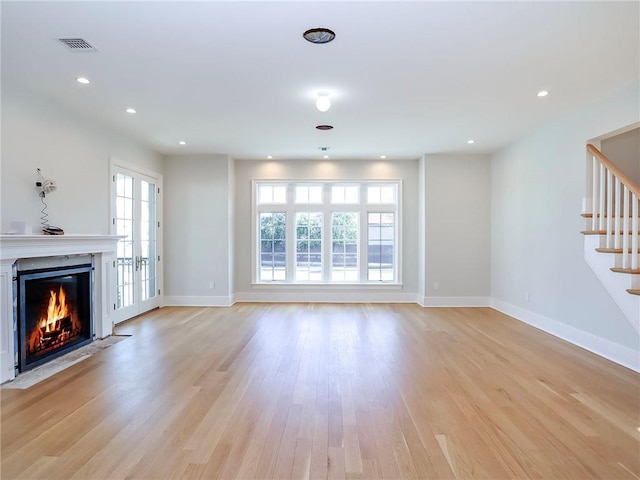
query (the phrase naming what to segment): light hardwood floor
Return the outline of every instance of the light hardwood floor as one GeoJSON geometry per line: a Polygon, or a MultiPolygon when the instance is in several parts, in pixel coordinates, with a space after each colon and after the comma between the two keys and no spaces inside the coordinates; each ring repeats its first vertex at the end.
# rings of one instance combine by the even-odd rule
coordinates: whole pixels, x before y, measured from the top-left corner
{"type": "Polygon", "coordinates": [[[421,308],[415,305],[241,304],[228,308],[164,308],[118,326],[117,333],[133,336],[27,390],[1,390],[1,479],[203,479],[228,478],[471,479],[543,478],[548,479],[636,479],[640,478],[640,375],[487,308],[421,308]]]}

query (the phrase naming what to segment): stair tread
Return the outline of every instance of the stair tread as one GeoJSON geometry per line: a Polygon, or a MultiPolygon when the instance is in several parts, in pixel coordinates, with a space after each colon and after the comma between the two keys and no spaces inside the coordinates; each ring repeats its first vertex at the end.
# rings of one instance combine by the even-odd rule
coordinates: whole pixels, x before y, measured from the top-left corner
{"type": "Polygon", "coordinates": [[[612,271],[617,273],[634,274],[640,274],[640,269],[619,268],[616,267],[609,269],[612,271]]]}
{"type": "MultiPolygon", "coordinates": [[[[580,232],[581,234],[586,235],[606,235],[608,231],[604,230],[585,230],[580,232]]],[[[624,235],[625,233],[621,231],[619,234],[624,235]]],[[[630,236],[633,232],[629,231],[628,233],[630,236]]],[[[615,235],[615,232],[611,232],[612,235],[615,235]]]]}
{"type": "Polygon", "coordinates": [[[627,292],[633,295],[639,295],[640,297],[640,289],[628,289],[627,292]]]}
{"type": "MultiPolygon", "coordinates": [[[[593,218],[593,214],[591,213],[582,213],[581,216],[585,218],[593,218]]],[[[608,216],[605,212],[605,214],[599,214],[595,217],[598,218],[602,217],[601,216],[605,218],[608,218],[608,216]]],[[[612,218],[619,218],[615,215],[612,215],[611,219],[612,218]]],[[[633,218],[633,216],[629,214],[628,218],[633,218]]],[[[620,217],[620,218],[624,218],[624,215],[620,217]]],[[[640,216],[638,217],[639,219],[640,217],[640,216]]]]}
{"type": "MultiPolygon", "coordinates": [[[[623,249],[621,248],[615,249],[617,248],[596,248],[596,251],[600,253],[610,253],[619,254],[623,253],[623,249]]],[[[632,253],[632,249],[628,249],[628,253],[632,253]]],[[[639,248],[638,253],[640,253],[640,249],[639,248]]]]}

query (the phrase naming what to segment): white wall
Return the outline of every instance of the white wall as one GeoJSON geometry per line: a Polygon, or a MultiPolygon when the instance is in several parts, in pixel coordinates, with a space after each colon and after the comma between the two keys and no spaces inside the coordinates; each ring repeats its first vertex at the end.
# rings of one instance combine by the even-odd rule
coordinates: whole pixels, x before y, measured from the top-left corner
{"type": "Polygon", "coordinates": [[[80,117],[55,104],[37,97],[10,83],[2,82],[2,162],[0,172],[1,194],[0,198],[1,232],[7,232],[11,221],[26,221],[32,225],[35,233],[40,233],[40,218],[41,202],[34,185],[38,178],[36,169],[40,167],[45,177],[57,181],[58,189],[46,197],[50,223],[63,228],[66,233],[109,234],[109,178],[110,156],[114,156],[130,165],[162,173],[162,160],[161,156],[125,138],[121,135],[91,121],[80,117]]]}
{"type": "Polygon", "coordinates": [[[227,305],[231,303],[231,258],[232,245],[231,228],[232,162],[226,155],[191,155],[187,156],[169,156],[164,159],[164,234],[165,256],[164,271],[165,305],[227,305]],[[211,281],[214,286],[210,288],[211,281]]]}
{"type": "Polygon", "coordinates": [[[424,159],[425,231],[425,299],[420,302],[426,305],[488,305],[490,292],[491,219],[490,214],[491,184],[490,157],[481,155],[426,155],[424,159]]]}
{"type": "Polygon", "coordinates": [[[492,156],[492,233],[491,294],[500,309],[535,324],[536,320],[564,332],[565,337],[578,336],[596,341],[600,339],[640,352],[639,335],[626,320],[587,265],[583,257],[583,237],[579,232],[585,228],[585,222],[580,216],[586,181],[586,141],[636,122],[640,119],[639,84],[627,89],[529,135],[492,156]]]}
{"type": "Polygon", "coordinates": [[[402,301],[415,302],[418,284],[418,161],[391,161],[387,160],[353,161],[321,160],[317,161],[260,161],[236,160],[235,166],[235,295],[237,300],[282,300],[355,301],[402,301]],[[402,250],[403,254],[402,273],[403,287],[399,290],[372,289],[359,286],[357,288],[315,287],[311,289],[298,286],[276,287],[252,286],[251,257],[251,180],[284,179],[292,180],[305,179],[330,180],[334,179],[349,180],[386,179],[402,180],[402,201],[403,209],[402,250]]]}
{"type": "Polygon", "coordinates": [[[640,185],[640,128],[636,128],[629,131],[601,141],[600,151],[625,173],[636,185],[640,185]]]}

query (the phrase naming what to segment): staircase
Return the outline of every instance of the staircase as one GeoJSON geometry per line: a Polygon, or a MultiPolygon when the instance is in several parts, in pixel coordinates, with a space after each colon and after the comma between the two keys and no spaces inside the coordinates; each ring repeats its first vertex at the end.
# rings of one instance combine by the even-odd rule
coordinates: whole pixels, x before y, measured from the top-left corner
{"type": "Polygon", "coordinates": [[[631,180],[593,145],[588,145],[587,149],[589,157],[591,178],[586,207],[587,212],[582,214],[587,224],[586,230],[582,232],[585,237],[585,259],[634,328],[640,333],[640,187],[631,180]]]}

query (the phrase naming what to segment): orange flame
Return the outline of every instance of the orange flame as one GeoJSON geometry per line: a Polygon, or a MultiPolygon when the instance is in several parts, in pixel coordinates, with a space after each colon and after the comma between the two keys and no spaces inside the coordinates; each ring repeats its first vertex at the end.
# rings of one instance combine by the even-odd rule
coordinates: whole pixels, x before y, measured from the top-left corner
{"type": "Polygon", "coordinates": [[[44,332],[50,332],[55,330],[57,321],[64,318],[69,315],[68,308],[66,302],[66,294],[61,284],[57,294],[54,290],[50,290],[50,296],[46,316],[42,317],[39,327],[45,329],[44,332]]]}

